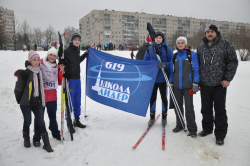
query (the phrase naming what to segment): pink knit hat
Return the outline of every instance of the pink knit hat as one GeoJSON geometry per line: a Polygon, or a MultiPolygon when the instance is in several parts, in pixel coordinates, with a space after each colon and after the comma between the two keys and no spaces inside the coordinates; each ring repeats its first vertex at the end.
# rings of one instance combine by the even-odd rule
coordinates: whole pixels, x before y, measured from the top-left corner
{"type": "Polygon", "coordinates": [[[37,57],[41,58],[40,57],[38,53],[34,51],[30,51],[28,55],[28,60],[29,62],[33,59],[37,57]]]}

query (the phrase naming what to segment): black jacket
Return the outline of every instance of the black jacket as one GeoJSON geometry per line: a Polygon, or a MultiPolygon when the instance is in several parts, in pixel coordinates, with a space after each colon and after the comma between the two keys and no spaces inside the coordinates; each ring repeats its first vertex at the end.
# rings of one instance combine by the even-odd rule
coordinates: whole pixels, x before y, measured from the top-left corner
{"type": "Polygon", "coordinates": [[[228,40],[222,39],[220,35],[218,35],[214,40],[214,42],[209,47],[207,37],[203,38],[203,43],[198,47],[197,52],[199,60],[200,68],[200,81],[201,85],[210,86],[214,86],[221,85],[221,82],[224,80],[228,81],[232,81],[235,75],[238,65],[238,61],[237,56],[235,50],[232,45],[228,40]]]}
{"type": "Polygon", "coordinates": [[[80,63],[86,58],[87,54],[88,53],[84,53],[84,54],[80,56],[80,48],[75,46],[71,43],[69,47],[64,51],[65,59],[65,63],[66,67],[65,70],[65,74],[64,76],[69,79],[79,79],[80,77],[80,63]]]}
{"type": "Polygon", "coordinates": [[[34,106],[40,104],[42,104],[41,96],[40,81],[39,74],[37,75],[38,79],[39,92],[39,96],[37,97],[33,97],[34,91],[33,72],[28,69],[24,70],[17,70],[14,75],[18,77],[14,91],[17,103],[21,105],[28,106],[34,106]]]}

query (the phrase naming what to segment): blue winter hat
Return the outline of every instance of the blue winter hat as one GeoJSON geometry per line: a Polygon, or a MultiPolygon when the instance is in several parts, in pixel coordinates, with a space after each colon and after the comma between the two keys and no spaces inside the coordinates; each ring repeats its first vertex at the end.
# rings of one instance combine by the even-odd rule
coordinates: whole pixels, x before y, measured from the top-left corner
{"type": "Polygon", "coordinates": [[[71,38],[71,42],[72,41],[76,38],[79,38],[80,42],[81,40],[81,35],[78,33],[74,33],[71,38]]]}

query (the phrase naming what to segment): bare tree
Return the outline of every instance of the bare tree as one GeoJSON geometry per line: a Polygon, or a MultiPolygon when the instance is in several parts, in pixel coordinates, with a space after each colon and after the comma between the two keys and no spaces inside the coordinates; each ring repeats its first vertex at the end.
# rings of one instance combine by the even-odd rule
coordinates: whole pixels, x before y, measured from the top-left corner
{"type": "Polygon", "coordinates": [[[42,45],[43,33],[41,29],[42,28],[36,27],[38,28],[34,28],[33,35],[33,36],[34,43],[38,44],[36,45],[41,47],[42,45]]]}
{"type": "Polygon", "coordinates": [[[79,30],[73,27],[68,26],[68,27],[64,29],[65,35],[65,46],[68,46],[70,44],[71,38],[74,33],[80,33],[77,31],[79,30]]]}
{"type": "Polygon", "coordinates": [[[50,26],[44,31],[44,36],[47,44],[48,44],[52,41],[55,41],[56,39],[56,32],[53,26],[52,25],[48,25],[50,26]]]}
{"type": "Polygon", "coordinates": [[[20,34],[22,35],[23,41],[25,45],[29,44],[30,40],[29,38],[31,34],[31,30],[30,26],[26,20],[24,20],[20,26],[20,34]]]}
{"type": "Polygon", "coordinates": [[[202,42],[202,40],[205,36],[205,34],[203,30],[201,28],[198,32],[193,35],[191,36],[193,37],[188,38],[188,45],[193,49],[197,49],[198,47],[202,42]]]}

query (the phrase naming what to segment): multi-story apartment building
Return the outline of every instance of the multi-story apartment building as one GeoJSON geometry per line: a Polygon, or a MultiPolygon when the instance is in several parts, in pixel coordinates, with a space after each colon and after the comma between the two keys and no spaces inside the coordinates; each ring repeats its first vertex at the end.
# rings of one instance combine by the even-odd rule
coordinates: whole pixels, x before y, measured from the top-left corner
{"type": "Polygon", "coordinates": [[[250,24],[244,23],[238,23],[223,21],[219,21],[204,19],[197,19],[189,17],[180,17],[169,15],[159,15],[142,13],[134,12],[136,13],[130,12],[103,10],[94,10],[79,20],[79,26],[80,32],[82,36],[82,43],[89,45],[93,43],[97,44],[100,43],[102,44],[111,42],[116,45],[116,47],[120,44],[127,44],[127,46],[136,45],[142,45],[144,42],[148,34],[147,29],[147,22],[151,23],[155,30],[163,32],[168,43],[171,47],[175,47],[175,41],[178,36],[192,37],[193,35],[199,31],[203,31],[204,33],[206,27],[210,24],[215,24],[223,36],[226,36],[229,32],[234,31],[238,32],[242,29],[246,28],[250,28],[250,24]]]}
{"type": "Polygon", "coordinates": [[[0,7],[0,13],[1,17],[0,18],[1,18],[0,23],[3,24],[3,23],[5,24],[4,29],[4,34],[6,35],[3,35],[7,38],[6,42],[7,41],[6,45],[5,46],[4,45],[5,49],[10,50],[14,50],[14,38],[13,38],[15,34],[15,26],[14,11],[12,10],[7,10],[7,7],[6,9],[1,6],[0,7]]]}

